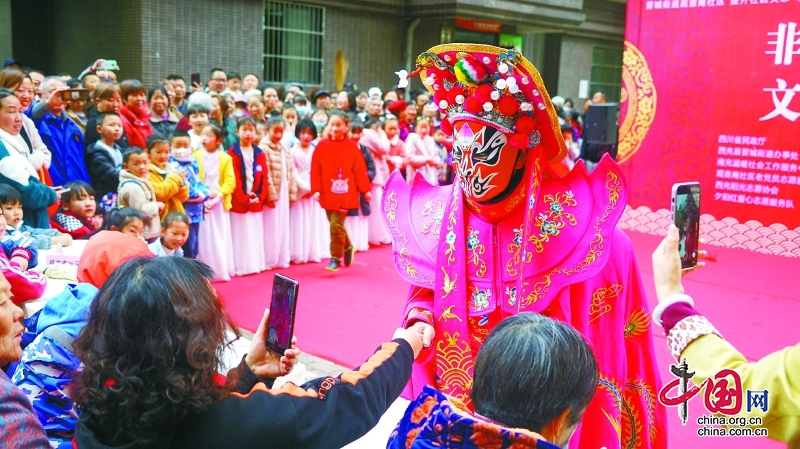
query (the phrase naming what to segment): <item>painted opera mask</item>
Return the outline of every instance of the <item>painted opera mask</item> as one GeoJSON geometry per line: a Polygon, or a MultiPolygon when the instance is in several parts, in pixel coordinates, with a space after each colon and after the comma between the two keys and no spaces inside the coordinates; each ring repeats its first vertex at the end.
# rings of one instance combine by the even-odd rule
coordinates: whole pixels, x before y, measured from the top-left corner
{"type": "Polygon", "coordinates": [[[518,184],[525,163],[524,152],[509,143],[507,135],[497,128],[479,122],[466,120],[456,120],[453,127],[453,150],[452,155],[457,178],[464,193],[468,198],[478,203],[486,204],[501,200],[518,184]]]}

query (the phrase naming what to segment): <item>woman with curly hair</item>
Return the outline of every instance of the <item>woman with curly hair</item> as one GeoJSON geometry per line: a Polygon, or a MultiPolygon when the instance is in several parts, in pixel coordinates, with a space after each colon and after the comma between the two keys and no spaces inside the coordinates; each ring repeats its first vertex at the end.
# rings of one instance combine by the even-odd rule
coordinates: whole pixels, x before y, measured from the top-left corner
{"type": "Polygon", "coordinates": [[[77,383],[77,402],[82,412],[75,437],[79,449],[116,447],[133,448],[264,447],[265,443],[274,448],[293,447],[339,448],[365,434],[398,396],[409,379],[413,360],[424,345],[420,334],[401,329],[396,330],[394,342],[384,344],[360,369],[335,377],[316,379],[300,387],[290,383],[278,389],[271,388],[275,378],[289,372],[299,353],[295,346],[279,359],[264,347],[267,312],[255,334],[249,352],[238,366],[229,372],[226,382],[219,374],[227,329],[235,329],[229,316],[209,281],[211,269],[199,262],[183,258],[137,258],[125,263],[105,283],[92,304],[87,325],[75,341],[75,352],[85,365],[77,383]]]}

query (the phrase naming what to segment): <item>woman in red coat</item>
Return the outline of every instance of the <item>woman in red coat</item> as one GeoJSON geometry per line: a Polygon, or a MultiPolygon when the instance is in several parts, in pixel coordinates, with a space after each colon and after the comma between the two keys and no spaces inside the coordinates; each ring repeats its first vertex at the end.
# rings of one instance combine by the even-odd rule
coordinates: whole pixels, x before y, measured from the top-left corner
{"type": "Polygon", "coordinates": [[[120,115],[122,119],[124,132],[131,146],[146,148],[146,138],[155,132],[154,131],[150,122],[151,113],[148,106],[146,87],[138,80],[133,79],[123,81],[120,85],[120,89],[123,103],[120,109],[120,115]]]}
{"type": "Polygon", "coordinates": [[[331,244],[330,249],[332,258],[326,269],[330,271],[337,271],[342,261],[346,268],[352,264],[355,250],[350,241],[344,224],[348,210],[359,208],[359,192],[363,193],[367,202],[371,201],[371,183],[368,177],[365,161],[356,143],[346,137],[349,126],[349,117],[341,112],[335,111],[330,113],[328,123],[329,135],[318,143],[312,158],[311,173],[311,190],[326,212],[330,225],[331,244]]]}

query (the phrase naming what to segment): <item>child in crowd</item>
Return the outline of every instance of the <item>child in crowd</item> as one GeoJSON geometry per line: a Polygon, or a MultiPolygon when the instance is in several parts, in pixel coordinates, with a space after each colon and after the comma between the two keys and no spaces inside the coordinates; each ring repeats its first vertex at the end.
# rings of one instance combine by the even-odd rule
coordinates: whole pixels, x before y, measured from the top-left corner
{"type": "Polygon", "coordinates": [[[116,195],[119,182],[119,175],[122,165],[122,149],[117,143],[123,132],[122,120],[116,111],[105,111],[97,114],[96,121],[96,128],[101,138],[85,149],[85,159],[92,186],[99,197],[106,212],[116,206],[116,195]]]}
{"type": "MultiPolygon", "coordinates": [[[[359,193],[359,207],[349,211],[345,223],[346,228],[351,241],[356,251],[367,251],[369,248],[369,217],[371,213],[370,203],[365,198],[363,194],[359,193]]],[[[360,121],[353,121],[350,125],[349,137],[358,147],[366,164],[368,176],[371,183],[375,176],[375,165],[370,152],[365,146],[360,144],[359,142],[363,134],[364,124],[360,121]]]]}
{"type": "Polygon", "coordinates": [[[330,135],[320,141],[313,153],[311,175],[311,190],[325,210],[330,223],[331,249],[331,260],[326,269],[330,271],[338,271],[341,262],[347,267],[352,264],[355,250],[351,244],[344,224],[347,211],[359,207],[358,192],[364,193],[367,201],[371,200],[371,184],[367,175],[366,165],[362,155],[356,144],[347,137],[349,117],[342,112],[334,111],[330,113],[328,125],[330,135]]]}
{"type": "Polygon", "coordinates": [[[207,186],[200,181],[199,172],[199,163],[192,153],[191,146],[191,138],[187,132],[177,130],[170,136],[171,156],[170,166],[184,181],[188,185],[189,193],[188,199],[184,201],[183,206],[190,222],[190,229],[189,236],[183,248],[184,256],[190,258],[196,258],[198,253],[198,242],[200,224],[204,219],[204,203],[209,196],[210,192],[207,186]]]}
{"type": "Polygon", "coordinates": [[[442,186],[452,184],[453,180],[452,155],[450,149],[447,145],[446,139],[446,135],[440,127],[436,127],[433,134],[434,143],[437,150],[440,162],[441,162],[438,168],[438,185],[442,186]]]}
{"type": "Polygon", "coordinates": [[[211,267],[214,272],[214,280],[221,280],[228,281],[235,273],[229,211],[232,207],[231,196],[236,186],[236,180],[232,164],[232,157],[224,152],[221,146],[226,132],[216,124],[207,124],[202,132],[202,147],[193,153],[199,164],[199,171],[200,181],[208,187],[210,192],[209,197],[204,204],[206,216],[204,221],[200,224],[198,249],[198,258],[211,267]]]}
{"type": "Polygon", "coordinates": [[[61,198],[60,209],[53,217],[51,223],[53,228],[70,235],[75,239],[82,239],[101,227],[103,222],[102,215],[96,215],[95,190],[89,185],[79,180],[65,185],[61,198]]]}
{"type": "Polygon", "coordinates": [[[148,172],[148,179],[153,187],[157,201],[166,204],[160,214],[161,218],[174,211],[184,213],[182,202],[187,200],[189,196],[189,188],[181,176],[175,173],[169,162],[171,150],[168,137],[161,134],[153,134],[147,138],[147,148],[150,161],[148,172]]]}
{"type": "Polygon", "coordinates": [[[256,121],[256,138],[255,142],[259,143],[258,144],[267,137],[267,127],[266,123],[260,121],[256,121]]]}
{"type": "Polygon", "coordinates": [[[227,72],[227,86],[224,92],[235,94],[241,96],[243,92],[240,90],[241,84],[241,77],[239,73],[234,71],[227,72]]]}
{"type": "Polygon", "coordinates": [[[236,187],[232,195],[232,203],[230,219],[231,225],[231,235],[235,259],[234,264],[236,276],[261,272],[266,268],[264,245],[264,225],[263,210],[269,187],[267,162],[264,152],[254,144],[256,123],[252,117],[242,117],[237,122],[238,144],[234,144],[228,151],[232,159],[234,172],[236,179],[236,187]]]}
{"type": "Polygon", "coordinates": [[[405,179],[406,174],[405,170],[407,163],[407,157],[405,147],[405,143],[400,137],[399,121],[395,118],[386,118],[382,126],[383,133],[388,140],[390,145],[389,156],[387,161],[390,171],[399,170],[405,179]]]}
{"type": "Polygon", "coordinates": [[[267,269],[280,268],[288,268],[290,263],[289,243],[290,239],[289,213],[291,205],[297,200],[297,185],[294,170],[294,163],[290,154],[281,143],[285,127],[285,122],[281,117],[277,116],[269,118],[267,130],[267,137],[261,141],[260,147],[265,153],[269,164],[268,193],[266,204],[268,208],[264,212],[264,223],[266,263],[267,269]]]}
{"type": "Polygon", "coordinates": [[[138,147],[130,147],[123,155],[123,168],[120,172],[120,183],[118,189],[118,202],[120,207],[131,207],[138,210],[141,214],[144,226],[143,235],[146,240],[151,241],[160,235],[159,215],[164,209],[164,203],[157,201],[154,188],[148,179],[149,157],[146,151],[138,147]]]}
{"type": "Polygon", "coordinates": [[[107,216],[104,223],[103,230],[109,230],[131,235],[144,241],[143,233],[144,223],[141,213],[136,209],[132,207],[126,207],[121,209],[116,209],[110,212],[107,216]]]}
{"type": "Polygon", "coordinates": [[[33,228],[23,222],[23,212],[22,199],[19,191],[7,184],[0,184],[0,208],[7,224],[3,236],[9,236],[14,237],[21,234],[32,238],[36,241],[37,249],[50,249],[52,245],[56,245],[69,246],[72,242],[72,238],[69,234],[60,232],[56,229],[33,228]]]}
{"type": "Polygon", "coordinates": [[[426,181],[432,185],[438,185],[438,168],[441,163],[439,157],[438,150],[433,139],[430,135],[430,124],[427,119],[421,119],[414,124],[414,132],[409,134],[405,141],[405,148],[408,159],[407,174],[406,179],[411,186],[418,171],[426,181]]]}
{"type": "Polygon", "coordinates": [[[184,213],[173,211],[167,214],[161,223],[161,237],[148,245],[149,249],[158,257],[166,257],[170,256],[183,257],[184,255],[182,247],[188,239],[190,222],[188,217],[184,213]]]}
{"type": "Polygon", "coordinates": [[[2,213],[0,215],[0,233],[3,237],[0,243],[0,270],[11,285],[13,293],[12,303],[18,304],[41,297],[46,287],[46,277],[42,274],[35,271],[26,271],[36,266],[38,262],[38,251],[36,247],[36,240],[21,233],[10,236],[4,235],[7,223],[2,213]]]}
{"type": "Polygon", "coordinates": [[[197,149],[202,147],[202,139],[201,135],[204,128],[209,122],[209,109],[204,106],[195,104],[190,107],[187,107],[186,112],[191,129],[189,133],[193,149],[197,149]]]}
{"type": "Polygon", "coordinates": [[[391,236],[383,221],[381,210],[383,190],[390,174],[388,162],[390,147],[389,139],[380,128],[381,121],[370,119],[369,126],[365,127],[359,143],[367,148],[371,153],[375,166],[375,175],[372,181],[372,200],[370,204],[372,212],[368,218],[368,240],[371,245],[391,244],[391,236]]]}
{"type": "Polygon", "coordinates": [[[297,139],[295,135],[295,131],[296,125],[299,120],[297,110],[293,104],[286,102],[281,110],[281,116],[286,123],[283,138],[281,142],[285,148],[290,149],[297,143],[297,139]]]}
{"type": "Polygon", "coordinates": [[[298,142],[291,150],[292,158],[294,162],[298,194],[298,200],[290,209],[290,222],[292,229],[290,248],[291,261],[295,263],[320,262],[322,258],[330,257],[329,246],[328,222],[324,211],[311,193],[310,176],[312,158],[315,150],[314,145],[317,138],[317,131],[311,119],[301,119],[294,130],[298,142]]]}

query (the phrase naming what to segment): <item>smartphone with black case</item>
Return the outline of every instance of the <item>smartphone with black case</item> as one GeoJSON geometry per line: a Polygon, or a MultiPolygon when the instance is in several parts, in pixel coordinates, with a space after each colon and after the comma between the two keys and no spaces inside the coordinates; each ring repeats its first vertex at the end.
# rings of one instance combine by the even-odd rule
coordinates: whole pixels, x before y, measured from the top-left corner
{"type": "Polygon", "coordinates": [[[674,224],[678,229],[680,238],[679,245],[679,252],[682,269],[687,269],[695,267],[698,261],[700,228],[700,208],[701,188],[699,182],[675,183],[672,188],[671,210],[674,224]]]}
{"type": "Polygon", "coordinates": [[[296,280],[287,277],[280,274],[276,274],[273,281],[272,294],[270,306],[270,311],[267,326],[266,347],[271,351],[283,357],[286,350],[291,348],[291,342],[294,331],[294,324],[299,284],[296,280]]]}
{"type": "Polygon", "coordinates": [[[195,73],[191,73],[191,86],[189,87],[195,87],[195,84],[200,84],[200,74],[196,72],[195,73]]]}
{"type": "Polygon", "coordinates": [[[72,89],[61,91],[61,100],[65,102],[76,101],[88,101],[89,95],[88,90],[84,88],[72,88],[72,89]]]}

